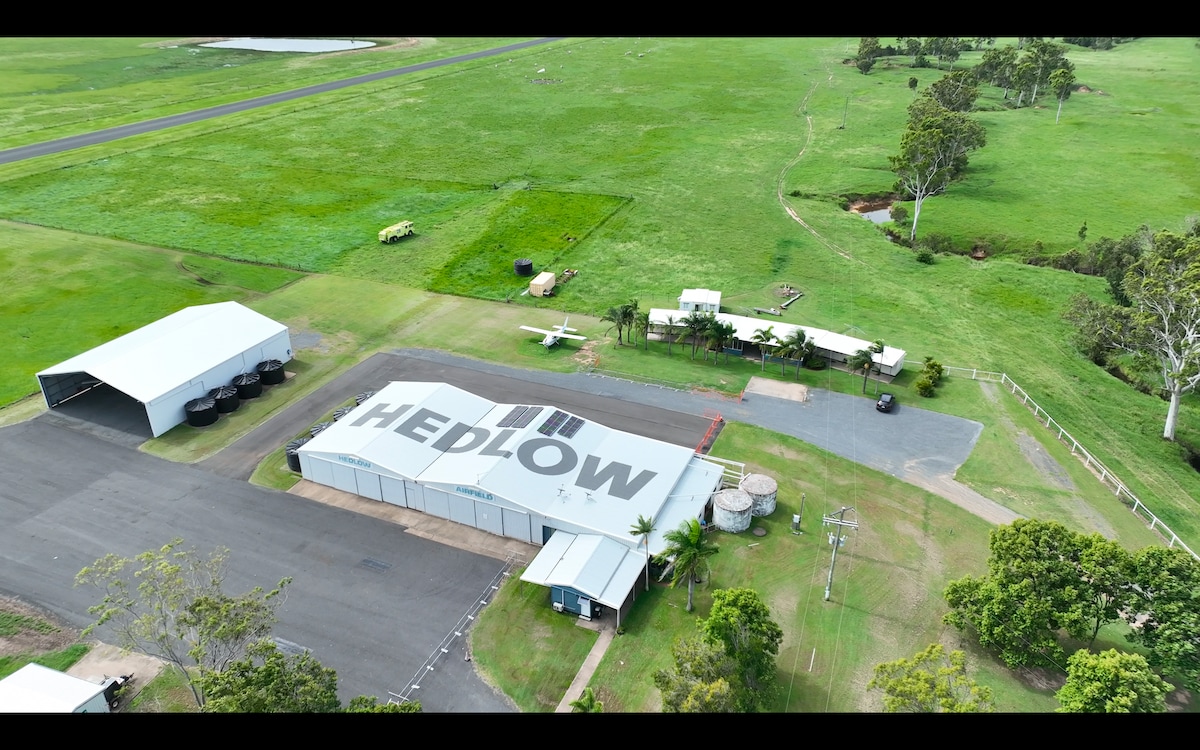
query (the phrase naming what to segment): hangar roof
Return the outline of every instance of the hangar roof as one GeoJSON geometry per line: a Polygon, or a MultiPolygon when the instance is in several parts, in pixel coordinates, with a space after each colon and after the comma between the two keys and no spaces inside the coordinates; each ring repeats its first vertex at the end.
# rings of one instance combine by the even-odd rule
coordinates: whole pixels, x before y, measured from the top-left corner
{"type": "Polygon", "coordinates": [[[722,467],[698,458],[693,450],[605,427],[549,406],[498,404],[447,383],[393,382],[300,448],[301,453],[325,455],[340,461],[474,497],[496,496],[544,515],[636,547],[640,541],[628,533],[639,515],[660,519],[649,545],[653,554],[661,547],[661,533],[700,513],[723,473],[722,467]]]}
{"type": "MultiPolygon", "coordinates": [[[[776,344],[781,340],[787,337],[797,328],[804,330],[807,339],[813,341],[818,348],[846,355],[851,355],[860,350],[867,349],[873,342],[835,333],[821,329],[759,318],[722,313],[713,313],[716,319],[733,325],[735,329],[735,337],[739,340],[747,342],[752,341],[756,331],[772,328],[775,335],[774,340],[776,344]]],[[[885,345],[883,353],[875,356],[875,362],[884,367],[892,367],[905,359],[906,351],[885,345]]],[[[648,312],[651,325],[666,325],[669,317],[673,317],[677,326],[681,317],[678,310],[653,308],[648,312]]]]}
{"type": "Polygon", "coordinates": [[[143,403],[151,403],[199,375],[282,332],[286,332],[288,327],[235,302],[229,301],[186,308],[37,373],[38,377],[85,372],[143,403]]]}

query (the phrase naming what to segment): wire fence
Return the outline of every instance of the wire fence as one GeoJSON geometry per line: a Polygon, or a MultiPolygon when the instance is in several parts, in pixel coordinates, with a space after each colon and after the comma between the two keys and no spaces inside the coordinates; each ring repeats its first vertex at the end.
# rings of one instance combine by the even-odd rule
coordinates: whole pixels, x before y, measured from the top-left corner
{"type": "Polygon", "coordinates": [[[1200,556],[1186,544],[1159,518],[1109,469],[1081,444],[1029,396],[1028,392],[1004,373],[957,367],[945,366],[944,371],[949,375],[959,374],[972,379],[998,383],[1031,410],[1037,420],[1052,432],[1056,433],[1058,440],[1069,447],[1072,453],[1107,486],[1114,489],[1116,497],[1137,516],[1148,522],[1150,529],[1166,539],[1168,548],[1178,546],[1200,561],[1200,556]]]}
{"type": "MultiPolygon", "coordinates": [[[[399,692],[388,691],[388,703],[405,704],[419,699],[420,681],[435,670],[435,666],[439,660],[450,655],[451,648],[455,647],[459,639],[465,640],[467,632],[474,622],[476,616],[498,591],[504,580],[509,577],[513,568],[525,565],[527,561],[513,554],[509,554],[504,564],[481,594],[447,634],[417,671],[407,685],[399,692]]],[[[469,646],[464,645],[464,658],[470,660],[469,646]]]]}

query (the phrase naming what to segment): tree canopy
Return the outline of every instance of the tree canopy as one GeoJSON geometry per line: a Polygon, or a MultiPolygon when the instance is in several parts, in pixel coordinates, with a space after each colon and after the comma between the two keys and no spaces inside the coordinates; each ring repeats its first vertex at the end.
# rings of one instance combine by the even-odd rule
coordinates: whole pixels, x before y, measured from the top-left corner
{"type": "Polygon", "coordinates": [[[337,691],[337,676],[335,670],[324,667],[306,651],[298,655],[283,654],[272,641],[261,641],[248,647],[246,658],[231,663],[223,671],[206,671],[200,678],[206,698],[204,712],[227,713],[331,713],[341,709],[337,691]]]}
{"type": "Polygon", "coordinates": [[[759,709],[769,699],[776,675],[776,658],[782,638],[782,630],[771,618],[770,610],[755,591],[746,587],[715,590],[709,617],[699,622],[700,629],[706,640],[723,645],[724,651],[735,662],[738,679],[735,684],[734,699],[739,711],[749,712],[759,709]]]}
{"type": "Polygon", "coordinates": [[[1066,682],[1056,695],[1061,705],[1058,711],[1064,713],[1157,713],[1166,711],[1165,697],[1170,689],[1169,685],[1152,671],[1145,658],[1138,654],[1124,653],[1111,649],[1095,655],[1087,650],[1079,650],[1068,659],[1068,673],[1066,682]]]}
{"type": "Polygon", "coordinates": [[[1194,232],[1183,235],[1163,230],[1154,235],[1152,245],[1142,253],[1125,274],[1121,288],[1131,304],[1128,308],[1100,303],[1083,296],[1075,296],[1066,315],[1081,330],[1081,337],[1095,348],[1127,352],[1148,368],[1156,369],[1169,399],[1163,437],[1174,441],[1182,395],[1193,391],[1200,382],[1200,237],[1194,232]]]}
{"type": "Polygon", "coordinates": [[[737,680],[735,663],[725,652],[722,646],[699,636],[678,640],[672,646],[672,668],[656,671],[653,676],[654,684],[661,691],[663,711],[667,713],[730,713],[738,710],[731,682],[737,680]]]}
{"type": "Polygon", "coordinates": [[[964,652],[956,650],[947,655],[942,644],[933,644],[910,659],[903,658],[875,666],[873,679],[867,684],[868,689],[883,691],[884,710],[890,713],[968,713],[991,712],[994,708],[991,688],[979,685],[967,675],[964,652]]]}
{"type": "Polygon", "coordinates": [[[121,647],[158,657],[180,668],[199,706],[206,705],[203,677],[223,670],[246,653],[247,647],[267,637],[276,621],[276,609],[291,578],[284,578],[270,592],[258,587],[236,597],[223,591],[228,550],[220,547],[205,559],[193,549],[180,549],[184,540],[177,538],[157,550],[149,550],[129,559],[110,553],[79,572],[74,584],[94,586],[105,592],[102,601],[88,610],[98,619],[83,632],[85,636],[100,627],[112,627],[121,647]]]}
{"type": "Polygon", "coordinates": [[[921,208],[926,199],[945,190],[953,178],[965,168],[967,154],[986,145],[986,132],[982,125],[963,113],[948,110],[931,97],[918,97],[909,107],[909,120],[901,139],[899,155],[889,157],[892,169],[898,177],[897,188],[914,200],[913,222],[910,233],[910,241],[915,240],[921,208]]]}

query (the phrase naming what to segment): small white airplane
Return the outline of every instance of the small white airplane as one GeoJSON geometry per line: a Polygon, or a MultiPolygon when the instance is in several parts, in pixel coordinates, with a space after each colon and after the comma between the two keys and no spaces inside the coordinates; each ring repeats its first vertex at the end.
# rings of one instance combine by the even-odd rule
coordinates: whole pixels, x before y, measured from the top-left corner
{"type": "Polygon", "coordinates": [[[569,317],[564,319],[564,324],[552,326],[554,330],[547,330],[523,325],[518,328],[527,331],[545,335],[540,344],[548,349],[559,343],[560,339],[587,340],[587,337],[573,334],[578,329],[567,327],[569,317]]]}

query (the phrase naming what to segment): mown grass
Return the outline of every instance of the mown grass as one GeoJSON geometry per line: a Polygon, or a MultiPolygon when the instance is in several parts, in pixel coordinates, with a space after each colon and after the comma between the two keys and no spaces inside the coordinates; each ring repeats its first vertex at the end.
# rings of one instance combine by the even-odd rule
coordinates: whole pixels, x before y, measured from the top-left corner
{"type": "MultiPolygon", "coordinates": [[[[955,631],[940,624],[945,607],[940,594],[950,579],[983,569],[989,525],[942,499],[794,440],[741,424],[729,424],[718,439],[712,453],[747,461],[747,471],[763,471],[779,480],[778,506],[772,516],[754,519],[752,526],[765,528],[766,535],[712,533],[721,551],[711,559],[713,572],[697,591],[695,614],[685,614],[686,588],[672,589],[656,583],[648,596],[641,593],[624,623],[626,634],[614,639],[590,684],[609,711],[659,711],[659,695],[652,682],[653,671],[670,666],[670,648],[675,639],[695,634],[697,621],[707,615],[714,588],[747,586],[760,592],[785,634],[777,662],[779,691],[769,706],[772,711],[833,712],[879,710],[878,700],[864,690],[874,664],[912,654],[935,641],[954,648],[966,646],[955,631]],[[830,602],[823,601],[831,552],[820,516],[853,505],[860,526],[839,553],[830,602]],[[806,494],[801,536],[791,534],[792,514],[800,512],[801,493],[806,494]]],[[[981,680],[996,687],[1001,711],[1036,711],[1054,708],[1053,697],[1034,689],[986,655],[972,653],[971,666],[981,680]]],[[[545,610],[545,601],[531,603],[545,610]]]]}
{"type": "Polygon", "coordinates": [[[27,654],[0,657],[0,679],[9,676],[30,663],[35,663],[59,671],[65,671],[85,656],[91,647],[85,644],[74,644],[59,651],[49,652],[37,655],[27,654]]]}
{"type": "Polygon", "coordinates": [[[373,39],[379,47],[355,53],[276,53],[201,47],[183,40],[136,38],[81,39],[77,38],[5,38],[0,45],[0,148],[7,148],[212,106],[318,83],[504,45],[518,40],[469,38],[373,39]]]}
{"type": "Polygon", "coordinates": [[[0,266],[0,286],[6,291],[0,301],[0,343],[6,354],[0,361],[0,403],[10,403],[38,390],[36,372],[187,306],[230,300],[247,302],[300,277],[292,272],[149,248],[105,238],[59,232],[0,221],[0,252],[7,262],[0,266]]]}
{"type": "Polygon", "coordinates": [[[135,713],[197,713],[199,709],[183,674],[179,668],[173,665],[166,665],[155,678],[143,686],[129,705],[128,712],[135,713]]]}
{"type": "Polygon", "coordinates": [[[21,632],[28,631],[40,633],[50,633],[55,632],[59,629],[48,622],[39,618],[0,610],[0,637],[11,636],[21,632]]]}
{"type": "Polygon", "coordinates": [[[549,593],[546,587],[519,581],[520,571],[514,571],[474,624],[470,634],[473,659],[487,679],[502,690],[524,712],[554,712],[598,637],[597,632],[576,626],[576,619],[553,611],[549,606],[549,593]]]}

